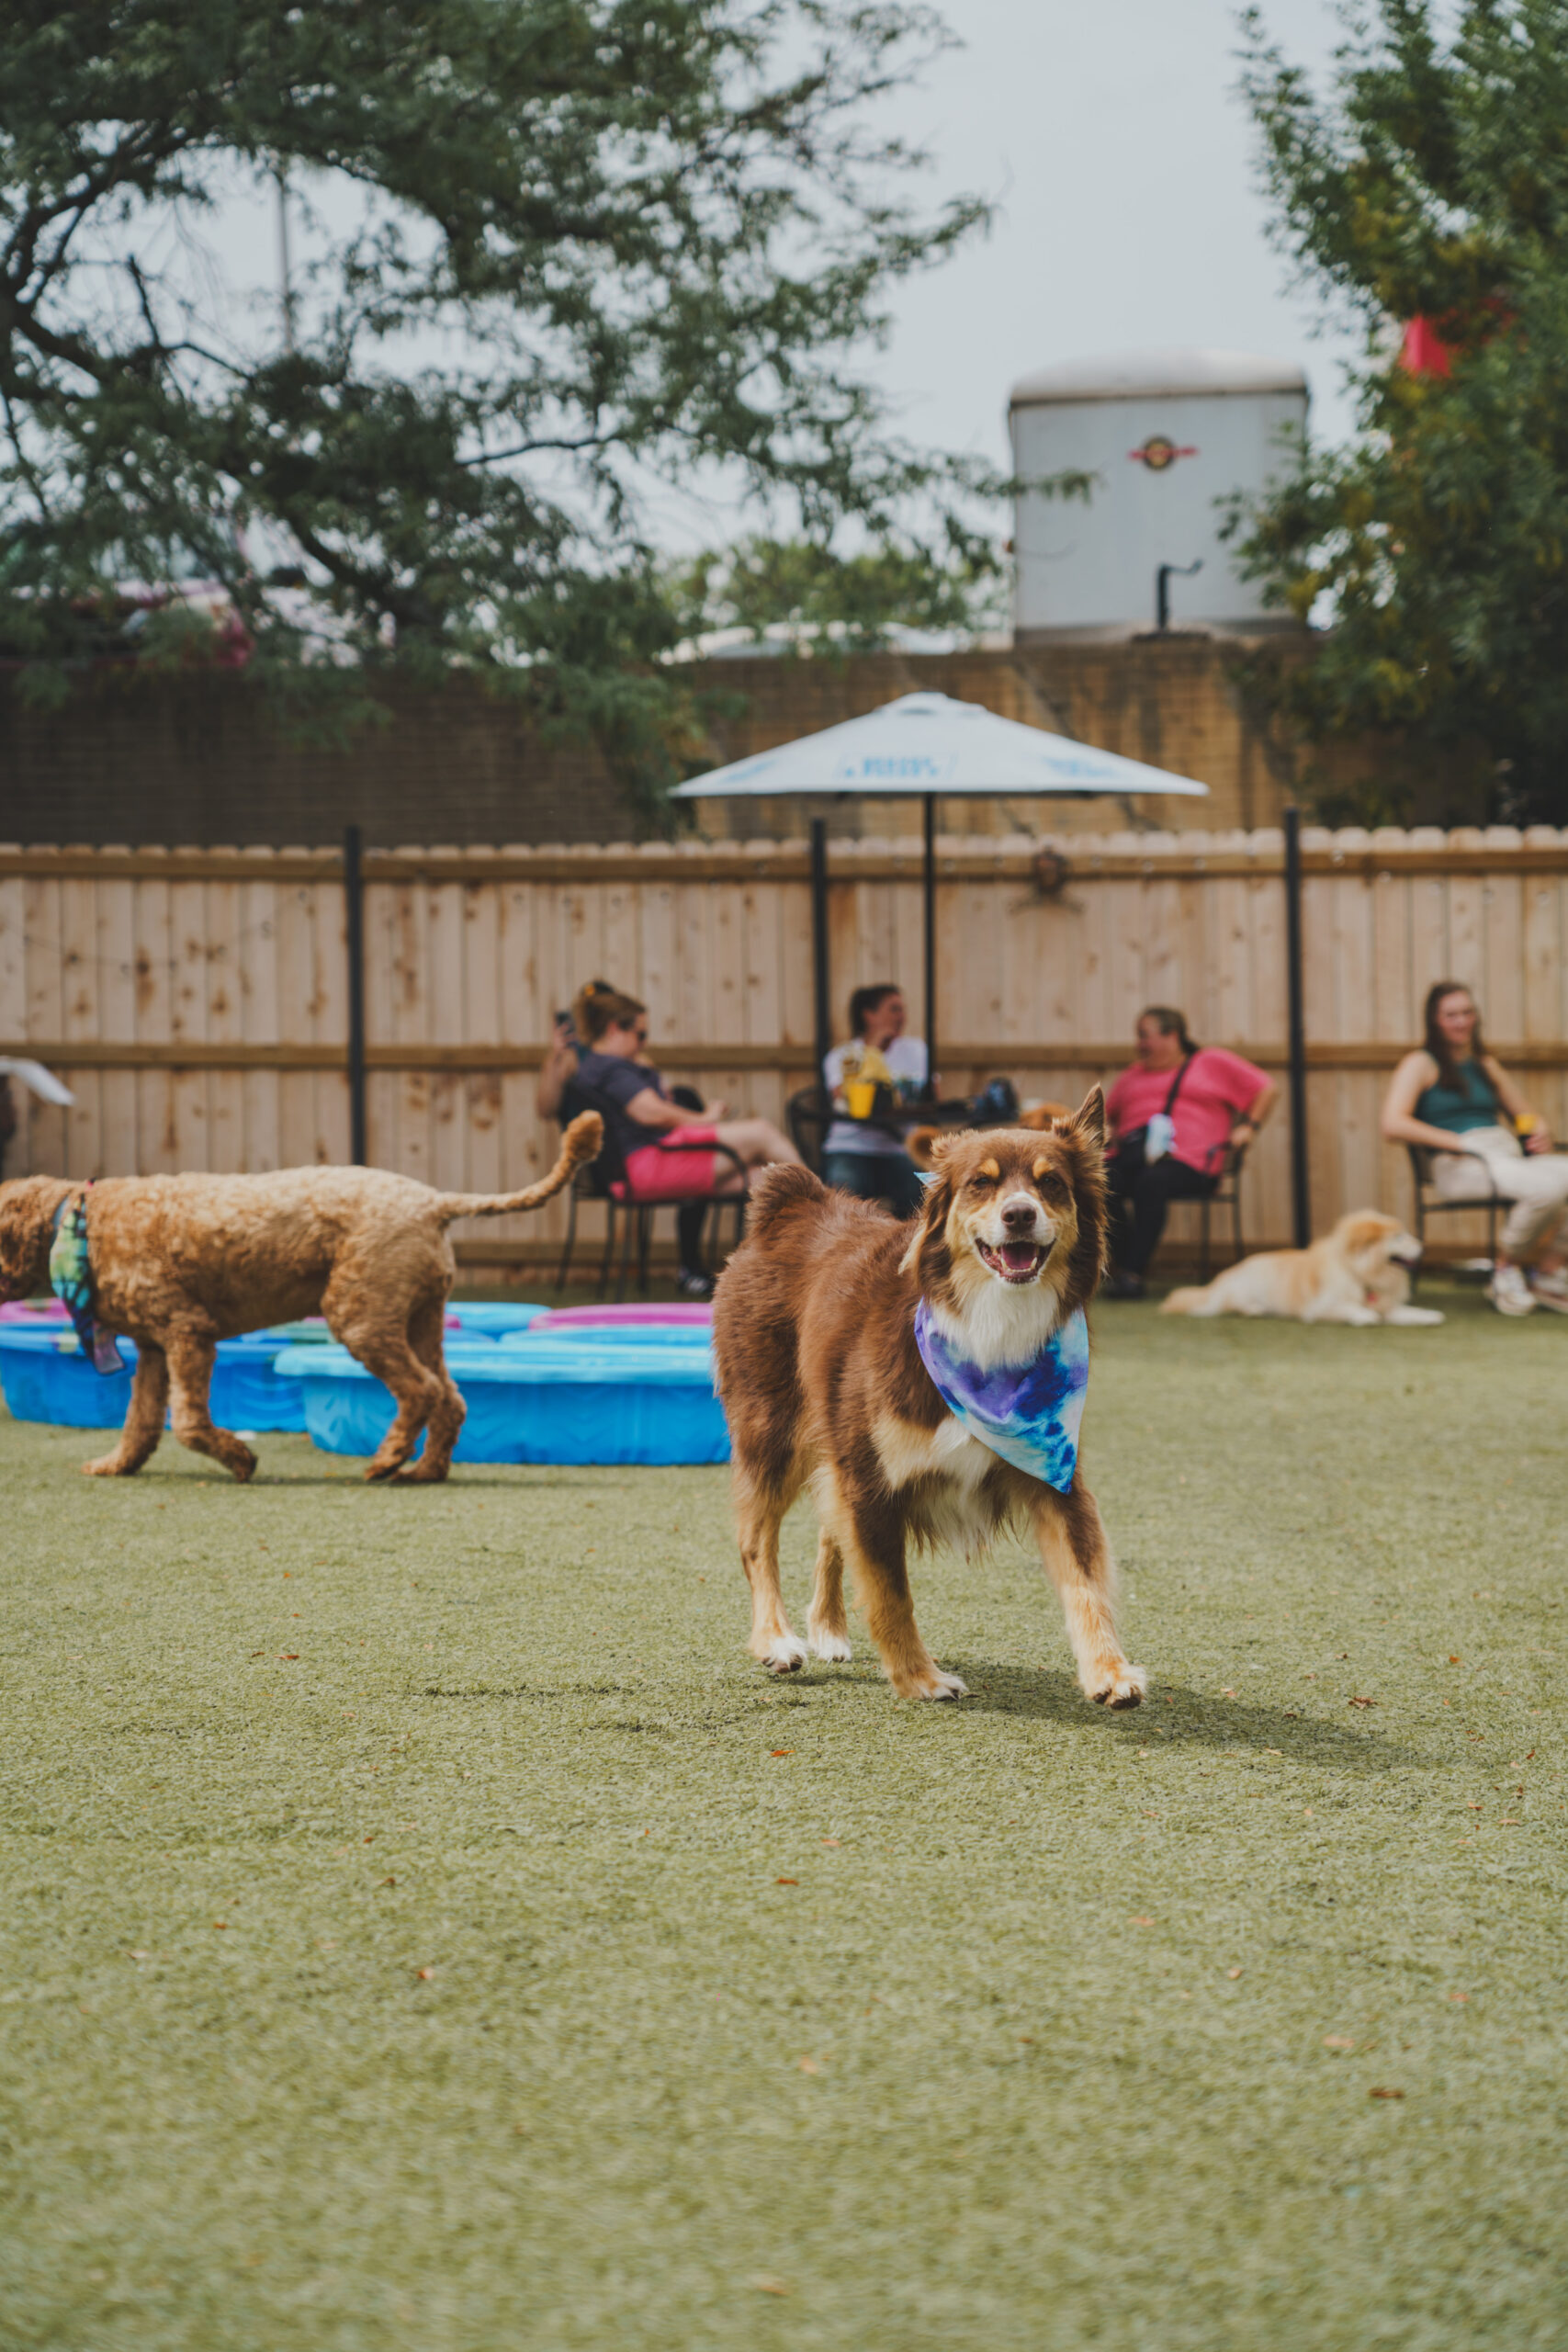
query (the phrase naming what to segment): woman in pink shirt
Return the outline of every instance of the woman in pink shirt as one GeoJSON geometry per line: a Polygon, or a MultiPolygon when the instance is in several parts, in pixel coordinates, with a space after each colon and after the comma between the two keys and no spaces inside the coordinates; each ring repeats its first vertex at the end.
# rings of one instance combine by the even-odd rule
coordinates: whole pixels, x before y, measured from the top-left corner
{"type": "Polygon", "coordinates": [[[1190,1039],[1183,1013],[1174,1008],[1153,1005],[1141,1013],[1136,1025],[1136,1062],[1115,1081],[1107,1099],[1112,1273],[1103,1288],[1111,1297],[1142,1297],[1147,1268],[1159,1240],[1170,1200],[1201,1198],[1214,1192],[1224,1167],[1227,1145],[1244,1147],[1253,1140],[1279,1093],[1262,1069],[1225,1049],[1198,1047],[1190,1039]]]}

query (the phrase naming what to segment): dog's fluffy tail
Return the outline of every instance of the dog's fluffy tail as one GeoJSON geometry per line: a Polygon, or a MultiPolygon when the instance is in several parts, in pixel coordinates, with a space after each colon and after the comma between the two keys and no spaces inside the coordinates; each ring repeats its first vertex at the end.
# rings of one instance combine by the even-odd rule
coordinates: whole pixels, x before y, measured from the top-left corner
{"type": "Polygon", "coordinates": [[[561,1152],[550,1172],[536,1183],[513,1193],[502,1194],[469,1194],[447,1193],[441,1196],[442,1219],[446,1224],[461,1217],[531,1210],[544,1204],[570,1182],[579,1167],[597,1158],[603,1143],[603,1121],[596,1112],[585,1112],[573,1119],[563,1134],[561,1152]]]}
{"type": "Polygon", "coordinates": [[[1209,1310],[1213,1285],[1200,1287],[1188,1287],[1174,1289],[1162,1302],[1159,1310],[1162,1314],[1183,1315],[1201,1314],[1209,1310]]]}
{"type": "Polygon", "coordinates": [[[828,1189],[811,1170],[801,1164],[778,1162],[761,1170],[750,1190],[746,1223],[747,1238],[755,1238],[767,1232],[787,1209],[797,1203],[826,1197],[828,1189]]]}

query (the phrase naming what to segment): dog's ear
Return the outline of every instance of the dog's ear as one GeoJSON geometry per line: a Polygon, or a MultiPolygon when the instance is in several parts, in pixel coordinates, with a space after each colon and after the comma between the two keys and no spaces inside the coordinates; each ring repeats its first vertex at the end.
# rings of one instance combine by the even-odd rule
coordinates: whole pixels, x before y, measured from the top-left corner
{"type": "Polygon", "coordinates": [[[1066,1135],[1076,1135],[1098,1149],[1103,1150],[1105,1139],[1105,1107],[1102,1088],[1097,1083],[1089,1091],[1075,1114],[1055,1122],[1055,1131],[1066,1135]]]}
{"type": "Polygon", "coordinates": [[[952,1176],[942,1163],[949,1157],[950,1138],[939,1137],[932,1150],[937,1162],[936,1172],[927,1181],[925,1197],[899,1266],[899,1272],[912,1270],[920,1280],[925,1252],[942,1239],[953,1196],[952,1176]]]}
{"type": "Polygon", "coordinates": [[[911,1130],[906,1137],[906,1147],[916,1169],[929,1172],[933,1167],[935,1148],[940,1140],[940,1131],[932,1125],[921,1125],[911,1130]]]}
{"type": "Polygon", "coordinates": [[[973,1142],[977,1131],[969,1129],[931,1130],[932,1139],[930,1148],[931,1165],[940,1172],[944,1170],[960,1146],[965,1146],[973,1142]]]}
{"type": "Polygon", "coordinates": [[[46,1286],[53,1211],[71,1187],[63,1180],[38,1177],[0,1184],[0,1301],[24,1298],[46,1286]]]}

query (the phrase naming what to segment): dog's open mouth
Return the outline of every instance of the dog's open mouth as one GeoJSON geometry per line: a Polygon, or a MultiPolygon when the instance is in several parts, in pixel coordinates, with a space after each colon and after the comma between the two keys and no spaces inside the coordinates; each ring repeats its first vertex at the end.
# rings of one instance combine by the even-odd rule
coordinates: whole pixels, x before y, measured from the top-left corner
{"type": "Polygon", "coordinates": [[[1010,1284],[1020,1284],[1031,1282],[1036,1277],[1045,1261],[1047,1250],[1036,1241],[1012,1241],[995,1246],[976,1241],[978,1252],[990,1270],[1010,1284]]]}

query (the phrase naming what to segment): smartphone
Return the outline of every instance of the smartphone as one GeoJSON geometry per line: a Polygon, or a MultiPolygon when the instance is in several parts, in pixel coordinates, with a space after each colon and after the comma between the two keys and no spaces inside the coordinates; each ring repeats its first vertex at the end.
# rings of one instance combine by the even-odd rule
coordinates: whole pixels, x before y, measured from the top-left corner
{"type": "Polygon", "coordinates": [[[575,1044],[577,1040],[571,1012],[568,1010],[557,1010],[554,1015],[554,1025],[563,1043],[575,1044]]]}

